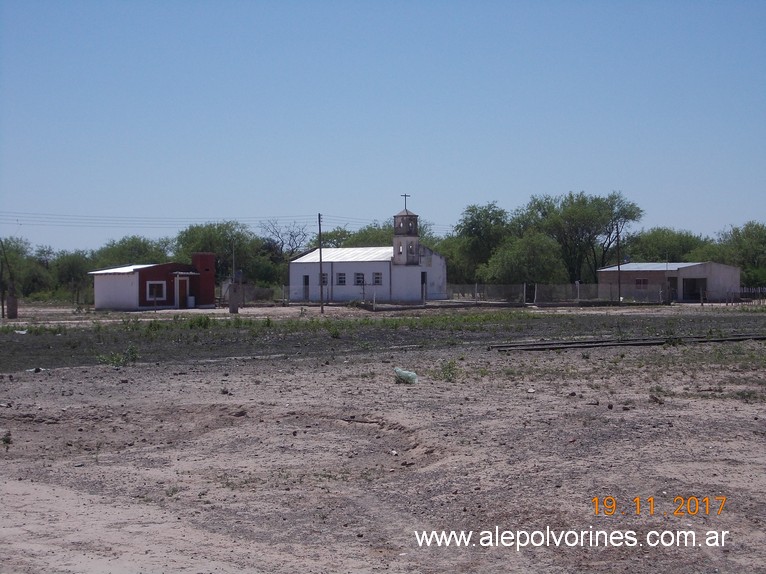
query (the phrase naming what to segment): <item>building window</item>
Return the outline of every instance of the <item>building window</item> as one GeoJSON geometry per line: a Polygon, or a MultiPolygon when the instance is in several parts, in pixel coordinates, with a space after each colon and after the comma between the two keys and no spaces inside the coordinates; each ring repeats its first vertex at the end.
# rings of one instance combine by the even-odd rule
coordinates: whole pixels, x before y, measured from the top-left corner
{"type": "Polygon", "coordinates": [[[408,245],[408,251],[410,254],[414,253],[414,249],[413,242],[409,242],[408,245]]]}
{"type": "Polygon", "coordinates": [[[373,285],[382,285],[382,273],[380,272],[373,272],[373,285]]]}
{"type": "Polygon", "coordinates": [[[328,285],[328,274],[326,273],[321,273],[321,285],[325,286],[328,285]]]}
{"type": "Polygon", "coordinates": [[[346,284],[346,274],[344,273],[337,273],[336,276],[336,284],[340,286],[345,286],[346,284]]]}
{"type": "Polygon", "coordinates": [[[635,279],[635,288],[638,290],[647,290],[648,288],[648,279],[642,278],[639,278],[635,279]]]}
{"type": "Polygon", "coordinates": [[[354,284],[358,286],[362,286],[365,284],[365,280],[364,275],[363,273],[355,273],[354,276],[354,284]]]}
{"type": "Polygon", "coordinates": [[[147,281],[146,286],[146,297],[147,301],[162,301],[166,300],[166,283],[163,281],[147,281]]]}

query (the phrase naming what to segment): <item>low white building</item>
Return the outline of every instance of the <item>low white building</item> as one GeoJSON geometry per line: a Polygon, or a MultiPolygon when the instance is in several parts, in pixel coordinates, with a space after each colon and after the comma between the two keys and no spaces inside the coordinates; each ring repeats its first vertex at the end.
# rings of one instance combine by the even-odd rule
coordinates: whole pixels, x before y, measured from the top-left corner
{"type": "Polygon", "coordinates": [[[599,298],[607,300],[616,300],[619,292],[621,297],[641,301],[677,301],[698,302],[702,300],[709,301],[725,301],[739,297],[741,281],[741,268],[712,262],[678,262],[640,263],[636,262],[598,269],[598,280],[599,298]]]}
{"type": "Polygon", "coordinates": [[[325,248],[321,250],[322,261],[320,270],[320,250],[316,249],[290,262],[289,269],[289,292],[291,301],[320,301],[320,276],[322,281],[323,301],[332,302],[364,301],[413,303],[447,298],[446,279],[446,261],[441,255],[420,244],[418,230],[418,216],[406,209],[394,216],[394,231],[393,244],[389,246],[349,248],[325,248]]]}

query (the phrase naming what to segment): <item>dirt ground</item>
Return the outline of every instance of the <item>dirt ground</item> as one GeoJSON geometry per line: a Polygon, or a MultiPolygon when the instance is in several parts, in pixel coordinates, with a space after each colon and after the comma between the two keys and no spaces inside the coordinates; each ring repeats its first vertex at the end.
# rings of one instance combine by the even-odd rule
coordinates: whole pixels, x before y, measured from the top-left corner
{"type": "MultiPolygon", "coordinates": [[[[294,339],[275,339],[245,355],[172,357],[119,366],[88,364],[41,368],[30,345],[29,368],[0,371],[0,573],[12,573],[496,573],[726,573],[766,573],[766,342],[756,341],[564,350],[501,352],[489,346],[499,334],[454,337],[430,346],[425,338],[383,333],[361,348],[363,332],[323,338],[331,344],[297,351],[294,339]],[[424,531],[473,533],[468,545],[428,546],[417,542],[424,531]],[[417,372],[417,384],[397,383],[395,367],[417,372]]],[[[706,325],[766,333],[766,313],[737,313],[691,308],[538,311],[565,316],[564,326],[607,316],[640,325],[656,313],[692,314],[706,325]]],[[[242,311],[258,318],[292,312],[275,308],[242,311]]],[[[9,333],[2,345],[25,345],[32,337],[9,333]]],[[[365,312],[329,310],[347,316],[365,312]]]]}

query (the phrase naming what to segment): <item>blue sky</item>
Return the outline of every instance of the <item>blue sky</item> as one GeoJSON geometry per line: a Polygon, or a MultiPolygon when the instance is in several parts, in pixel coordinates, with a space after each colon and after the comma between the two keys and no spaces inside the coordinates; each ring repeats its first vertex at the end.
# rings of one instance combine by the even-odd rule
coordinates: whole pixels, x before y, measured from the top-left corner
{"type": "Polygon", "coordinates": [[[0,236],[19,236],[56,249],[91,249],[128,234],[171,236],[190,223],[236,218],[258,229],[264,219],[315,225],[317,212],[324,213],[326,227],[345,224],[352,228],[389,217],[403,208],[401,194],[411,194],[408,206],[443,234],[451,229],[467,205],[492,202],[510,211],[525,204],[531,196],[579,191],[601,196],[617,190],[646,210],[640,227],[668,226],[707,235],[766,216],[766,2],[650,1],[203,1],[44,1],[0,0],[0,236]]]}

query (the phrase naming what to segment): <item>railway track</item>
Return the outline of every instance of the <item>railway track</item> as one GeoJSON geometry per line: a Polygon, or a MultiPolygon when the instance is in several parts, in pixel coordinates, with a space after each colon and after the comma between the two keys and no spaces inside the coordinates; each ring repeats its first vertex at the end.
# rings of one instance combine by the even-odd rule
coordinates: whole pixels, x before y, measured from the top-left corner
{"type": "Polygon", "coordinates": [[[514,343],[494,344],[489,346],[487,350],[495,350],[501,352],[524,351],[536,351],[580,349],[607,347],[656,346],[686,344],[735,342],[753,340],[766,340],[766,334],[738,334],[725,336],[653,337],[649,338],[591,339],[585,339],[562,341],[530,341],[514,343]]]}

